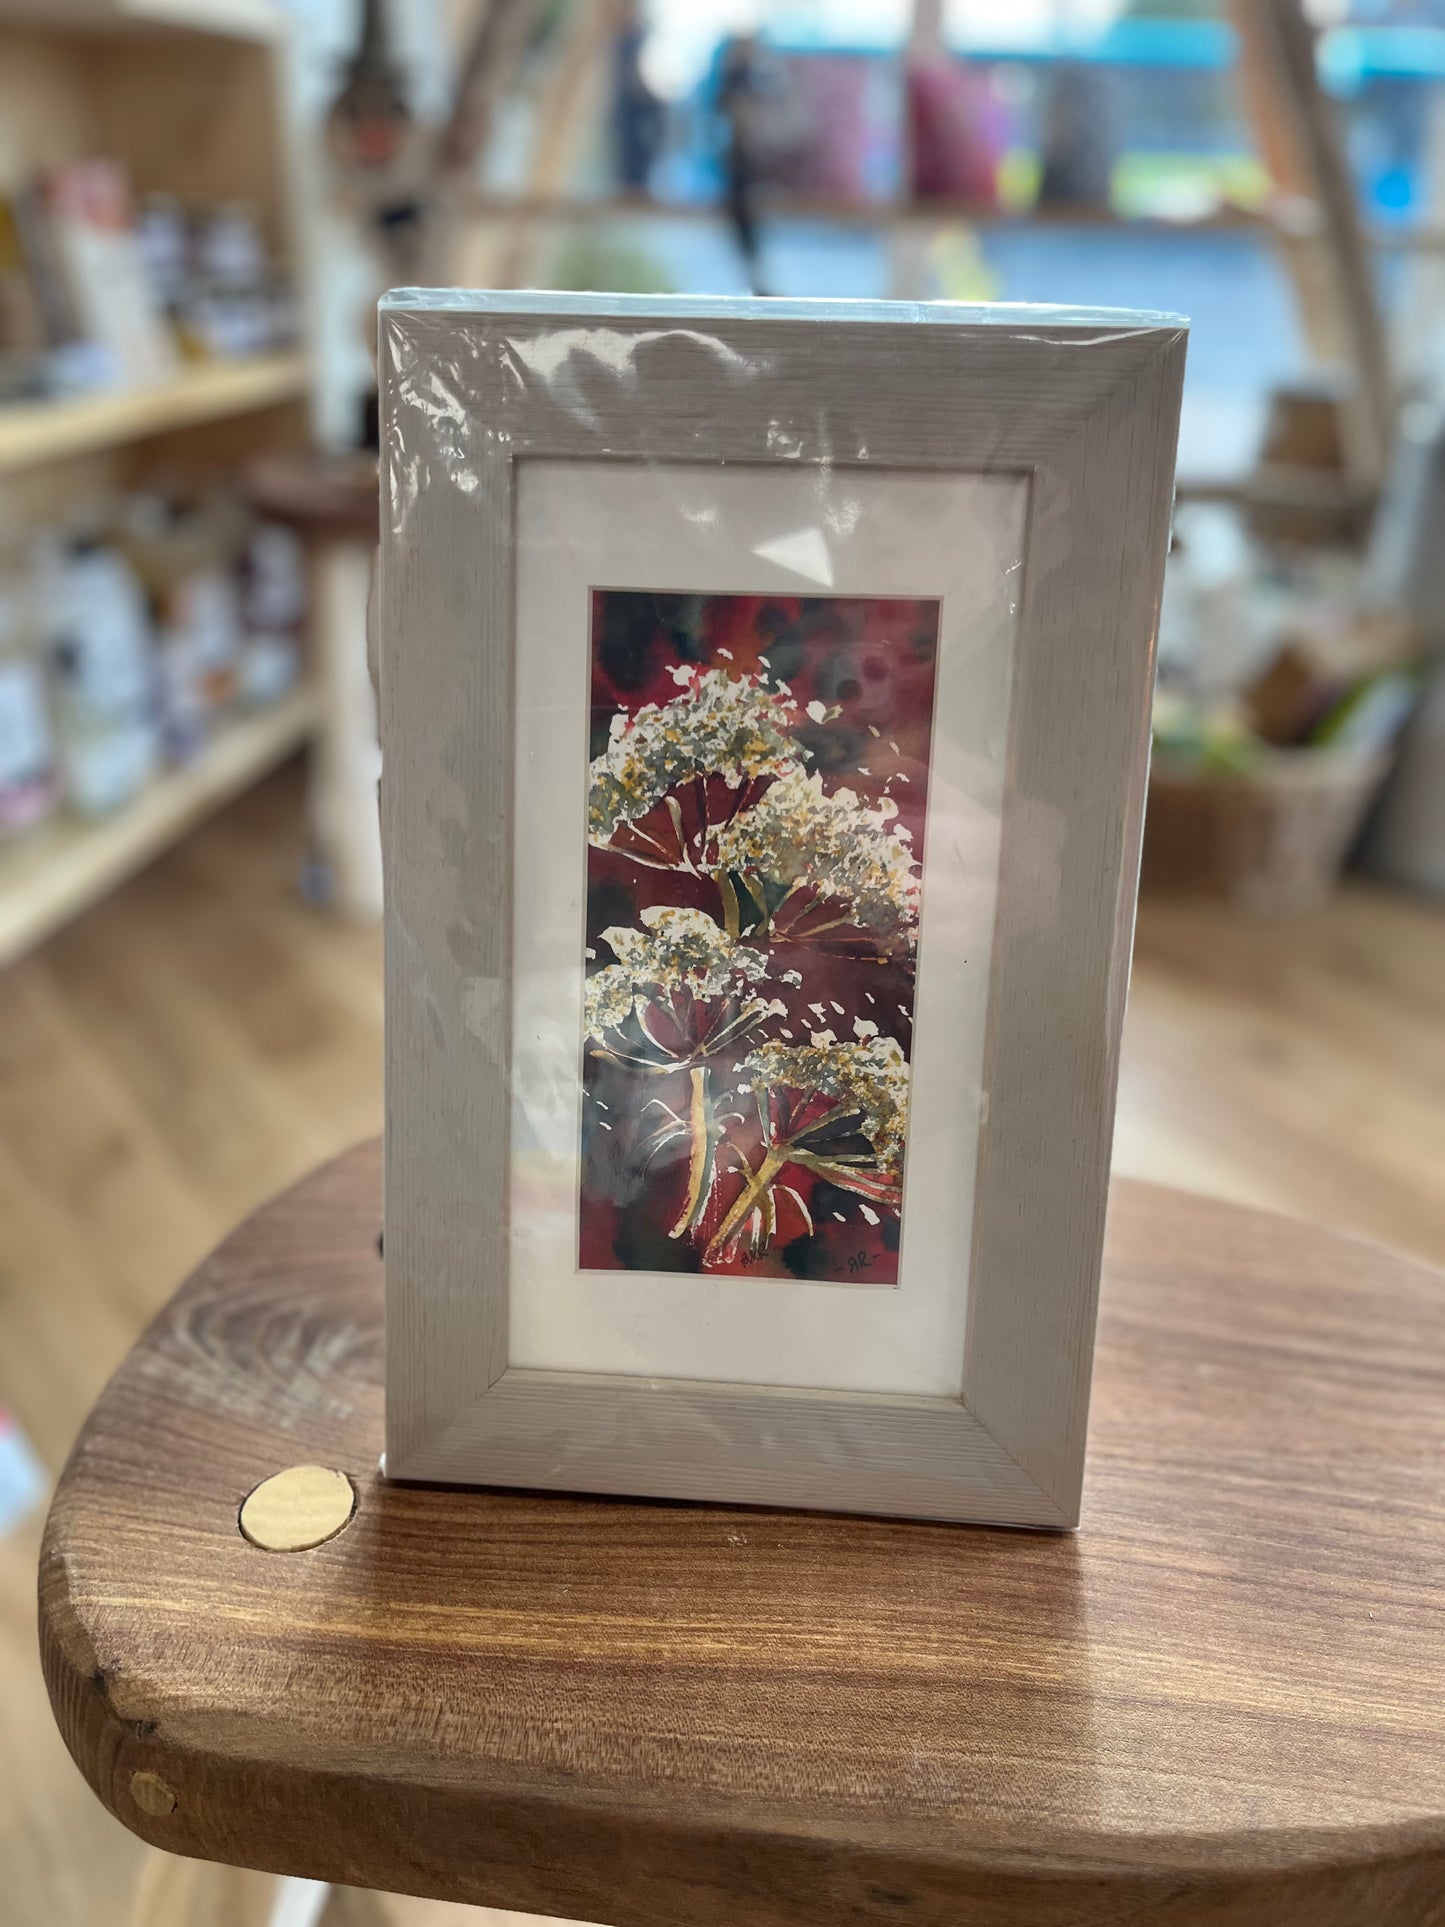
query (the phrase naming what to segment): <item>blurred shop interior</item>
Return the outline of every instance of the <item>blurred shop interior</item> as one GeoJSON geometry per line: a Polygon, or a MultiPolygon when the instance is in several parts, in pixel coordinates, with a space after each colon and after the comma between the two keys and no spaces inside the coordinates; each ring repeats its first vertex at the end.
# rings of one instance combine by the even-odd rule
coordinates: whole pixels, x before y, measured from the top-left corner
{"type": "Polygon", "coordinates": [[[19,1925],[123,1922],[137,1847],[93,1802],[61,1752],[36,1674],[30,1596],[42,1503],[88,1405],[147,1318],[236,1219],[324,1157],[380,1129],[382,1017],[376,718],[366,658],[366,609],[376,528],[374,300],[389,285],[436,285],[1060,303],[1178,311],[1191,319],[1175,528],[1163,613],[1142,899],[1115,1140],[1118,1169],[1343,1227],[1445,1263],[1445,0],[343,0],[0,0],[0,1791],[1,1917],[19,1925]]]}

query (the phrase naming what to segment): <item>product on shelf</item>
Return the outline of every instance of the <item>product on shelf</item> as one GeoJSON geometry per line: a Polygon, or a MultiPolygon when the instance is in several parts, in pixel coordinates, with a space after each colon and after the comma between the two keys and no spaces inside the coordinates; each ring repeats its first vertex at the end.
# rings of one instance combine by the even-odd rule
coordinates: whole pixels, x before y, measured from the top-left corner
{"type": "Polygon", "coordinates": [[[0,196],[0,403],[153,382],[171,376],[184,360],[225,359],[272,352],[293,344],[298,334],[297,309],[289,278],[271,261],[258,217],[245,202],[187,204],[174,195],[152,194],[135,210],[125,169],[112,159],[87,159],[56,166],[0,196]]]}
{"type": "Polygon", "coordinates": [[[214,720],[232,705],[237,692],[241,629],[233,547],[222,511],[213,503],[153,493],[133,497],[126,512],[124,534],[126,552],[146,590],[155,634],[160,715],[166,754],[177,763],[189,761],[206,745],[214,720]]]}
{"type": "Polygon", "coordinates": [[[248,705],[261,706],[280,700],[294,684],[299,670],[301,633],[307,610],[307,587],[304,549],[296,534],[282,525],[260,522],[252,528],[241,556],[240,574],[243,635],[240,665],[240,696],[248,705]]]}
{"type": "Polygon", "coordinates": [[[1007,118],[984,69],[942,57],[918,59],[906,73],[912,196],[915,200],[954,199],[984,208],[998,204],[1000,171],[1007,141],[1007,118]]]}
{"type": "Polygon", "coordinates": [[[111,160],[76,161],[50,171],[44,182],[44,202],[74,318],[74,334],[100,347],[106,357],[108,385],[125,385],[161,379],[173,372],[177,361],[175,345],[139,247],[125,170],[111,160]]]}
{"type": "Polygon", "coordinates": [[[141,207],[139,235],[151,278],[186,353],[202,357],[234,357],[274,351],[295,341],[298,323],[291,286],[270,260],[255,211],[242,201],[187,209],[174,195],[148,195],[141,207]]]}
{"type": "Polygon", "coordinates": [[[15,1419],[8,1411],[0,1406],[0,1540],[11,1533],[41,1505],[48,1488],[48,1480],[42,1463],[15,1419]]]}
{"type": "Polygon", "coordinates": [[[0,401],[31,399],[36,389],[40,352],[45,346],[45,324],[37,293],[29,272],[15,203],[12,198],[0,192],[0,401]]]}
{"type": "Polygon", "coordinates": [[[66,790],[71,805],[83,816],[106,815],[130,801],[153,773],[159,760],[160,734],[155,713],[152,632],[141,585],[122,553],[89,532],[70,536],[55,544],[42,565],[43,605],[66,790]]]}
{"type": "Polygon", "coordinates": [[[7,198],[7,208],[14,235],[15,259],[13,271],[23,277],[33,299],[33,314],[38,324],[32,337],[22,344],[30,349],[60,351],[78,339],[81,329],[59,251],[57,232],[49,220],[42,183],[36,178],[18,184],[7,198]]]}
{"type": "Polygon", "coordinates": [[[59,774],[32,580],[23,556],[11,554],[0,565],[0,839],[12,837],[35,826],[50,814],[59,798],[59,774]]]}
{"type": "Polygon", "coordinates": [[[43,819],[62,797],[81,817],[105,816],[131,801],[165,760],[182,765],[204,754],[217,727],[238,708],[261,708],[280,700],[297,681],[306,599],[304,553],[291,531],[259,520],[231,490],[190,482],[91,505],[71,523],[0,553],[0,837],[16,835],[43,819]]]}

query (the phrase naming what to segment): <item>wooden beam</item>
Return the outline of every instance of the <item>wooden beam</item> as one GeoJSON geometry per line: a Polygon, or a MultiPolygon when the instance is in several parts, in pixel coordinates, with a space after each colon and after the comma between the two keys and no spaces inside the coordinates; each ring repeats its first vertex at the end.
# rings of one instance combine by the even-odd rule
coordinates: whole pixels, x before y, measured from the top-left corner
{"type": "Polygon", "coordinates": [[[1352,478],[1377,488],[1384,471],[1393,430],[1394,394],[1387,344],[1368,254],[1368,243],[1335,108],[1319,86],[1314,33],[1298,0],[1232,0],[1232,13],[1241,48],[1241,83],[1260,152],[1279,191],[1318,210],[1313,230],[1285,243],[1309,344],[1319,359],[1344,365],[1353,373],[1355,391],[1344,411],[1343,427],[1352,478]]]}

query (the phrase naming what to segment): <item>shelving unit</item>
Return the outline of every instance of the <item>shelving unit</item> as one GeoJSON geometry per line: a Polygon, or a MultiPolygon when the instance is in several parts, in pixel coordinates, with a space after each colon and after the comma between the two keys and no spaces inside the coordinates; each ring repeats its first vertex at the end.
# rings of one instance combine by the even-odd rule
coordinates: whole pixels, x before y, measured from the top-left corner
{"type": "MultiPolygon", "coordinates": [[[[1404,257],[1412,273],[1437,276],[1445,248],[1445,225],[1438,217],[1367,225],[1358,206],[1345,150],[1320,78],[1316,41],[1298,0],[1227,0],[1211,29],[1219,69],[1234,68],[1272,193],[1260,207],[1226,203],[1193,215],[1129,214],[1107,205],[1063,204],[1013,205],[951,197],[865,201],[758,188],[751,213],[766,230],[788,223],[867,233],[883,242],[891,256],[891,293],[907,299],[926,291],[923,266],[929,239],[947,228],[1007,233],[1043,229],[1154,239],[1245,236],[1274,245],[1293,285],[1304,333],[1320,366],[1343,372],[1344,475],[1278,469],[1257,474],[1246,457],[1225,489],[1210,457],[1180,492],[1316,506],[1320,497],[1363,512],[1379,496],[1393,427],[1394,395],[1390,343],[1372,268],[1375,257],[1404,257]]],[[[652,194],[567,191],[578,172],[536,165],[507,189],[462,191],[455,202],[465,261],[455,278],[473,285],[524,286],[546,281],[543,251],[558,234],[632,223],[720,226],[733,219],[724,200],[664,200],[652,194]]],[[[945,0],[909,0],[909,33],[897,47],[906,59],[943,56],[945,0]]],[[[576,0],[576,8],[604,14],[608,0],[576,0]]],[[[893,43],[880,34],[875,51],[884,59],[893,43]]]]}
{"type": "Polygon", "coordinates": [[[96,902],[221,806],[269,773],[310,738],[320,721],[320,702],[311,688],[301,688],[275,706],[226,725],[194,762],[158,776],[131,804],[113,816],[91,822],[70,818],[57,820],[8,851],[0,850],[0,968],[14,961],[73,916],[96,902]]]}
{"type": "MultiPolygon", "coordinates": [[[[94,154],[113,155],[125,164],[136,192],[167,191],[198,200],[243,200],[255,209],[270,247],[284,257],[292,252],[292,182],[283,105],[285,17],[271,0],[0,0],[0,187],[23,179],[32,169],[94,154]]],[[[53,516],[90,494],[134,486],[159,469],[237,463],[308,442],[312,372],[306,356],[300,350],[246,359],[189,364],[163,383],[0,408],[0,515],[20,524],[53,516]]],[[[313,662],[306,682],[277,706],[226,721],[194,762],[159,775],[134,801],[111,817],[92,822],[63,815],[0,853],[0,966],[8,964],[131,875],[321,732],[328,715],[324,676],[313,662]]]]}

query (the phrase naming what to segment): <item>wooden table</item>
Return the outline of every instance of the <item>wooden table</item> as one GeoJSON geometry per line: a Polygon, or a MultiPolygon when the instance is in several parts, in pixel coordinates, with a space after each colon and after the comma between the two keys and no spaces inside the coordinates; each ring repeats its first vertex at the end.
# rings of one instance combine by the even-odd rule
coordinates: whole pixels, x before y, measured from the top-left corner
{"type": "Polygon", "coordinates": [[[1114,1193],[1084,1525],[1073,1537],[708,1507],[389,1487],[377,1478],[382,1402],[378,1151],[370,1145],[324,1168],[236,1231],[141,1340],[89,1419],[53,1505],[41,1570],[41,1646],[58,1723],[104,1803],[144,1839],[186,1855],[310,1877],[640,1927],[815,1927],[908,1921],[930,1926],[1427,1927],[1445,1921],[1445,1278],[1379,1249],[1262,1214],[1124,1183],[1114,1193]],[[350,1526],[310,1552],[263,1552],[237,1530],[238,1506],[266,1475],[303,1461],[343,1469],[359,1496],[350,1526]]]}

